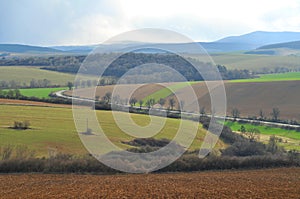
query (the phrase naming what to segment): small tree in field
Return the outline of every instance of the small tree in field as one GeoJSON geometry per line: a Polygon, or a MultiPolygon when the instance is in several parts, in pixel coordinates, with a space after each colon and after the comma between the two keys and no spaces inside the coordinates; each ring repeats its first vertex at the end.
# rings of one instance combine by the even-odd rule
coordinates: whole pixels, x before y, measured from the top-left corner
{"type": "Polygon", "coordinates": [[[242,125],[240,129],[241,133],[244,134],[246,133],[246,128],[242,125]]]}
{"type": "Polygon", "coordinates": [[[271,135],[273,136],[270,136],[269,141],[267,145],[267,151],[271,152],[273,154],[277,152],[278,150],[277,140],[278,140],[275,135],[271,135]]]}
{"type": "Polygon", "coordinates": [[[68,82],[67,85],[70,91],[71,89],[72,91],[73,86],[74,86],[72,82],[68,82]]]}
{"type": "Polygon", "coordinates": [[[251,142],[258,141],[260,138],[260,133],[259,129],[255,128],[250,128],[252,129],[248,129],[245,133],[245,134],[248,138],[250,141],[251,142]]]}

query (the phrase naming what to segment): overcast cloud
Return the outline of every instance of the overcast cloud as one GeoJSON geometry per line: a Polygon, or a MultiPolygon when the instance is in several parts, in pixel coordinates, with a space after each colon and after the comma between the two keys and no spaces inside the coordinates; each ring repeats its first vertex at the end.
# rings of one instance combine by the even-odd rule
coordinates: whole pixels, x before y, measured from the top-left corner
{"type": "Polygon", "coordinates": [[[137,0],[109,0],[105,1],[93,0],[47,0],[5,0],[0,2],[0,43],[15,43],[50,46],[51,45],[71,45],[98,44],[117,34],[127,31],[140,28],[163,28],[175,31],[185,35],[196,41],[213,41],[229,35],[238,35],[247,33],[258,30],[269,31],[300,31],[300,0],[294,0],[277,1],[271,0],[253,0],[245,1],[231,0],[223,1],[211,0],[207,1],[187,0],[182,1],[168,0],[153,0],[149,1],[137,0]]]}

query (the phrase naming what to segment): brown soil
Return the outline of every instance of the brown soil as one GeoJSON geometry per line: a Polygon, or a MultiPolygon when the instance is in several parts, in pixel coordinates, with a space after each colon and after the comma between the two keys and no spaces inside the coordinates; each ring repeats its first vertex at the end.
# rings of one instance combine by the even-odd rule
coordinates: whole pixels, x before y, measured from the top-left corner
{"type": "MultiPolygon", "coordinates": [[[[235,83],[225,82],[225,86],[227,102],[227,114],[230,115],[233,108],[238,108],[240,112],[242,117],[254,116],[258,117],[260,108],[264,113],[266,118],[271,118],[270,114],[275,107],[279,108],[280,112],[279,119],[291,119],[295,120],[300,121],[300,81],[282,81],[280,82],[262,82],[258,83],[254,82],[248,83],[235,83]]],[[[198,102],[202,108],[203,105],[209,114],[210,112],[210,96],[207,89],[205,83],[201,82],[193,85],[192,86],[198,98],[198,102]]],[[[176,96],[177,95],[182,98],[187,95],[184,88],[176,92],[176,96]]],[[[174,96],[170,96],[169,98],[174,96]]]]}
{"type": "Polygon", "coordinates": [[[50,174],[36,174],[0,175],[0,198],[299,198],[300,194],[300,168],[281,168],[279,169],[253,170],[243,171],[205,172],[195,173],[150,174],[138,175],[100,175],[50,174]]]}
{"type": "MultiPolygon", "coordinates": [[[[227,114],[230,115],[233,108],[238,108],[242,117],[254,116],[258,116],[261,108],[267,118],[271,118],[272,109],[276,107],[280,109],[280,119],[290,119],[300,121],[300,81],[281,81],[279,82],[258,82],[236,83],[225,82],[225,86],[227,101],[227,114]]],[[[207,88],[204,82],[191,85],[197,96],[200,107],[204,106],[207,113],[210,113],[210,96],[207,88]]],[[[163,86],[158,84],[149,84],[141,87],[134,92],[133,96],[138,99],[142,99],[151,94],[163,88],[163,86]]],[[[113,86],[102,86],[97,88],[96,95],[103,97],[106,92],[113,92],[113,86]]],[[[176,91],[176,95],[182,99],[183,101],[188,102],[190,97],[187,93],[187,89],[184,88],[176,91]]],[[[130,87],[136,87],[136,85],[120,85],[120,96],[127,96],[126,90],[130,89],[130,87]],[[122,86],[126,87],[127,89],[122,89],[122,86]]],[[[92,89],[79,89],[79,95],[82,96],[89,95],[92,89]]],[[[166,101],[166,107],[168,107],[169,98],[173,98],[175,96],[169,96],[166,101]]],[[[185,110],[190,110],[188,106],[186,103],[185,110]]],[[[189,107],[194,107],[193,105],[189,107]]]]}

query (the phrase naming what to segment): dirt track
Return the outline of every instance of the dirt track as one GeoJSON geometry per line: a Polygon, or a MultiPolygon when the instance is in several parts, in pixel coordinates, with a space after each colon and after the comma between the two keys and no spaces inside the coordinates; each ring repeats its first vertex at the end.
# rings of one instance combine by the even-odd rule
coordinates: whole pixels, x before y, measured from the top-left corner
{"type": "Polygon", "coordinates": [[[115,175],[111,176],[91,175],[81,175],[63,174],[59,175],[41,174],[2,175],[0,175],[0,198],[299,198],[300,194],[300,168],[283,168],[277,169],[242,171],[207,172],[193,173],[159,174],[129,175],[115,175]]]}

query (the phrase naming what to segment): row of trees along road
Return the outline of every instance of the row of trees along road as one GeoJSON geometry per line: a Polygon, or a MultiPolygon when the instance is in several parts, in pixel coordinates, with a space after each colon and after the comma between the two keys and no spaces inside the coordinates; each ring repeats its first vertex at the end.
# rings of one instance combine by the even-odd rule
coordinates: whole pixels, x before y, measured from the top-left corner
{"type": "MultiPolygon", "coordinates": [[[[279,116],[280,116],[280,112],[279,108],[275,107],[272,110],[271,114],[270,112],[271,120],[277,122],[275,121],[280,121],[279,116]]],[[[267,117],[266,117],[264,112],[261,108],[258,113],[258,119],[257,117],[255,118],[251,118],[254,119],[267,120],[267,117]]],[[[239,109],[235,108],[233,108],[231,112],[232,117],[234,118],[238,118],[240,117],[240,113],[239,109]]]]}

